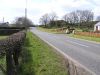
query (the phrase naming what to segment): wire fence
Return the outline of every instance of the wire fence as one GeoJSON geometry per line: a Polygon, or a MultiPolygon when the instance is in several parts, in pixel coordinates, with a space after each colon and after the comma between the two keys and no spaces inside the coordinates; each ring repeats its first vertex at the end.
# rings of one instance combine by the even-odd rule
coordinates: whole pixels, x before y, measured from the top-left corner
{"type": "Polygon", "coordinates": [[[18,59],[21,51],[21,47],[24,42],[26,35],[26,31],[20,31],[18,32],[13,34],[7,38],[2,40],[0,40],[0,55],[4,55],[5,53],[6,57],[6,75],[17,75],[17,69],[19,64],[18,59]]]}

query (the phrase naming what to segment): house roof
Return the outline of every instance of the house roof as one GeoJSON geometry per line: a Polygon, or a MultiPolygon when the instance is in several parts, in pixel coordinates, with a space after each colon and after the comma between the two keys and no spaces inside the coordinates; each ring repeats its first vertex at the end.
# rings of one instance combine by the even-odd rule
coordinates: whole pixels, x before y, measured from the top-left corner
{"type": "Polygon", "coordinates": [[[99,22],[94,25],[96,26],[100,26],[100,22],[99,22]]]}

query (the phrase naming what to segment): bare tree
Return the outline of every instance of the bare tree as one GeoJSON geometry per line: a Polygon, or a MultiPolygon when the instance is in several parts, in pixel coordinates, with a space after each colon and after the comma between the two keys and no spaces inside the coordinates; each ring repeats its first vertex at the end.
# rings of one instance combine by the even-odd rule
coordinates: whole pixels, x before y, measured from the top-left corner
{"type": "Polygon", "coordinates": [[[71,23],[71,18],[70,13],[68,13],[63,16],[63,20],[69,23],[71,23]]]}
{"type": "Polygon", "coordinates": [[[17,17],[14,22],[14,25],[17,27],[27,27],[34,26],[32,21],[30,19],[23,17],[17,17]]]}
{"type": "Polygon", "coordinates": [[[49,26],[51,27],[56,26],[57,26],[57,22],[56,21],[58,17],[55,12],[53,12],[49,14],[50,20],[49,26]]]}
{"type": "Polygon", "coordinates": [[[99,21],[100,21],[100,16],[97,16],[96,20],[99,21]]]}
{"type": "Polygon", "coordinates": [[[77,10],[76,12],[78,16],[79,20],[80,23],[85,22],[89,22],[93,20],[94,16],[93,12],[89,10],[77,10]]]}
{"type": "Polygon", "coordinates": [[[40,22],[43,26],[44,24],[46,28],[47,24],[49,24],[50,20],[50,18],[48,14],[44,14],[40,19],[40,22]]]}
{"type": "Polygon", "coordinates": [[[63,17],[64,21],[68,22],[69,23],[73,24],[78,22],[78,17],[76,13],[77,12],[70,12],[72,13],[65,14],[63,17]]]}
{"type": "Polygon", "coordinates": [[[65,14],[62,18],[63,20],[67,22],[67,14],[65,14]]]}
{"type": "Polygon", "coordinates": [[[74,11],[69,13],[65,15],[64,15],[63,19],[68,22],[71,23],[77,23],[88,22],[93,20],[93,16],[94,16],[93,12],[89,10],[76,10],[78,11],[74,11]]]}
{"type": "Polygon", "coordinates": [[[58,17],[55,12],[53,12],[49,14],[50,20],[50,21],[54,21],[57,20],[58,17]]]}
{"type": "Polygon", "coordinates": [[[72,24],[78,23],[79,21],[78,15],[76,11],[72,12],[70,14],[70,19],[72,24]]]}

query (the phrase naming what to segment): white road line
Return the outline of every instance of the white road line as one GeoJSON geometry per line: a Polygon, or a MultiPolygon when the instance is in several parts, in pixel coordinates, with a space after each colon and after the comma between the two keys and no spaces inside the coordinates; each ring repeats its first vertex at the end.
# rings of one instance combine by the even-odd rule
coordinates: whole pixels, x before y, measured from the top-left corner
{"type": "Polygon", "coordinates": [[[67,36],[67,37],[79,40],[86,41],[91,43],[100,44],[100,42],[93,41],[84,39],[78,38],[67,36]]]}
{"type": "Polygon", "coordinates": [[[86,69],[84,70],[90,73],[90,75],[96,75],[95,72],[94,72],[90,70],[86,67],[75,60],[71,57],[69,56],[58,48],[44,39],[39,36],[38,37],[42,39],[40,40],[42,40],[52,47],[60,53],[65,57],[69,59],[76,64],[84,69],[86,69]]]}
{"type": "MultiPolygon", "coordinates": [[[[92,71],[83,65],[79,63],[79,62],[75,60],[71,57],[69,56],[58,48],[52,44],[47,41],[43,39],[40,40],[42,40],[52,47],[57,51],[60,53],[66,58],[70,60],[74,63],[76,63],[74,64],[81,67],[79,68],[83,68],[87,73],[88,71],[89,75],[96,75],[96,73],[92,71]]],[[[40,38],[41,38],[41,37],[40,36],[40,38]]]]}
{"type": "Polygon", "coordinates": [[[68,42],[70,42],[81,46],[88,47],[89,47],[89,46],[79,43],[71,41],[68,42]]]}

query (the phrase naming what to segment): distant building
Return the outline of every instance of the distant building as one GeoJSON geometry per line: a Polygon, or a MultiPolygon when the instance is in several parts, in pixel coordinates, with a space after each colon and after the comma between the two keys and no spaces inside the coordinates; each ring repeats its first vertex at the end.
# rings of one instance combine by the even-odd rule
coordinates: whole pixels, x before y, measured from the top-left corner
{"type": "Polygon", "coordinates": [[[6,23],[0,23],[0,27],[9,27],[9,22],[4,22],[6,23]]]}
{"type": "Polygon", "coordinates": [[[100,22],[99,22],[95,24],[94,27],[94,31],[100,31],[100,22]]]}

